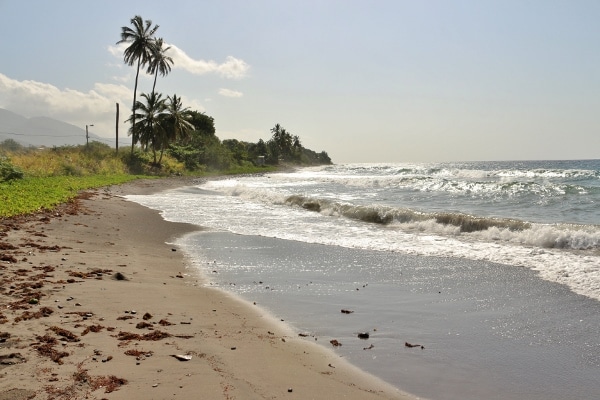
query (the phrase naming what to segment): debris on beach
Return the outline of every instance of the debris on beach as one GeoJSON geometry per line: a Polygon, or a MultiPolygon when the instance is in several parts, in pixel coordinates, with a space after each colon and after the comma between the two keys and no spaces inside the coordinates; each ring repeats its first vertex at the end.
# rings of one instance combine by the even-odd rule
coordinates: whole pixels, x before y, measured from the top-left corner
{"type": "Polygon", "coordinates": [[[424,349],[426,348],[422,345],[418,344],[412,344],[408,342],[405,342],[405,347],[412,348],[417,347],[421,347],[419,348],[424,349]]]}
{"type": "Polygon", "coordinates": [[[192,355],[178,355],[174,354],[176,355],[170,355],[180,361],[188,361],[192,359],[192,355]]]}
{"type": "Polygon", "coordinates": [[[334,339],[329,341],[331,342],[330,343],[335,347],[337,347],[342,346],[342,342],[341,344],[338,340],[334,339]]]}
{"type": "Polygon", "coordinates": [[[22,363],[26,362],[26,359],[20,354],[22,353],[11,353],[7,355],[0,355],[0,365],[13,365],[18,363],[22,363]]]}
{"type": "Polygon", "coordinates": [[[137,324],[136,325],[136,329],[142,329],[149,328],[149,329],[153,328],[153,325],[150,323],[143,321],[145,322],[140,322],[137,324]]]}
{"type": "Polygon", "coordinates": [[[112,273],[113,271],[109,269],[104,269],[96,268],[86,272],[78,271],[65,271],[67,272],[69,276],[79,278],[85,279],[96,278],[100,278],[101,280],[102,275],[112,273]]]}
{"type": "Polygon", "coordinates": [[[53,326],[49,328],[49,329],[59,336],[60,336],[65,340],[69,342],[79,342],[80,340],[76,335],[69,331],[65,329],[55,326],[53,326]]]}
{"type": "Polygon", "coordinates": [[[62,358],[69,356],[69,352],[59,352],[54,348],[58,343],[57,339],[47,334],[43,336],[37,336],[36,338],[38,342],[33,345],[33,348],[37,350],[40,355],[50,358],[53,361],[58,364],[63,364],[62,358]]]}
{"type": "Polygon", "coordinates": [[[117,339],[122,341],[127,340],[140,340],[155,341],[163,339],[172,336],[171,334],[157,330],[150,333],[143,335],[133,333],[120,331],[117,336],[117,339]]]}
{"type": "Polygon", "coordinates": [[[364,332],[366,333],[358,333],[358,338],[363,339],[369,339],[370,335],[368,332],[364,332]]]}
{"type": "Polygon", "coordinates": [[[346,309],[342,309],[341,312],[342,313],[346,314],[350,314],[354,312],[354,311],[346,309]]]}
{"type": "Polygon", "coordinates": [[[131,349],[124,352],[125,355],[138,357],[143,356],[148,357],[152,356],[153,352],[151,351],[142,350],[136,349],[131,349]]]}
{"type": "Polygon", "coordinates": [[[368,347],[363,348],[363,350],[369,350],[374,348],[374,345],[372,344],[368,347]]]}
{"type": "Polygon", "coordinates": [[[113,275],[113,279],[121,281],[127,281],[128,279],[125,275],[120,272],[118,272],[113,275]]]}
{"type": "Polygon", "coordinates": [[[81,332],[81,336],[85,336],[86,334],[90,332],[97,333],[104,329],[105,327],[101,325],[93,325],[86,327],[82,333],[81,332]]]}
{"type": "Polygon", "coordinates": [[[177,335],[173,335],[174,337],[184,339],[190,339],[196,337],[193,335],[188,335],[181,334],[177,335]]]}

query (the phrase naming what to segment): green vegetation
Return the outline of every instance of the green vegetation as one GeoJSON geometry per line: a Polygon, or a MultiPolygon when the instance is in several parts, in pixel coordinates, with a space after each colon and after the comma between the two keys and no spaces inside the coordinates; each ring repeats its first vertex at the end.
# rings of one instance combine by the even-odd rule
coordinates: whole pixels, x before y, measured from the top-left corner
{"type": "Polygon", "coordinates": [[[93,141],[89,146],[65,147],[43,149],[25,148],[8,140],[0,143],[0,218],[29,213],[45,209],[51,209],[74,198],[80,190],[126,182],[140,177],[129,173],[122,154],[116,155],[114,149],[93,141]]]}
{"type": "Polygon", "coordinates": [[[288,132],[278,123],[271,130],[271,139],[254,143],[229,139],[222,141],[215,135],[214,119],[206,114],[186,108],[176,94],[164,97],[155,90],[158,75],[167,76],[174,62],[166,53],[169,47],[163,47],[163,39],[153,37],[159,26],[136,15],[131,21],[132,28],[122,27],[120,42],[130,45],[124,51],[124,63],[136,67],[132,114],[128,120],[131,124],[128,134],[132,136],[132,150],[118,151],[100,142],[92,142],[82,146],[68,146],[49,148],[27,148],[10,139],[0,143],[0,218],[52,208],[74,198],[80,190],[121,183],[142,177],[178,175],[201,176],[223,174],[243,174],[273,171],[281,166],[331,164],[331,160],[326,152],[317,153],[303,147],[299,137],[288,132]],[[143,68],[154,77],[152,92],[140,94],[142,101],[138,101],[137,95],[139,72],[143,68]]]}
{"type": "MultiPolygon", "coordinates": [[[[80,190],[126,182],[137,178],[175,175],[206,176],[222,174],[245,174],[274,171],[282,165],[294,165],[327,164],[332,162],[325,152],[318,154],[302,147],[299,138],[288,133],[279,125],[272,129],[273,138],[266,142],[250,143],[231,139],[221,142],[215,134],[213,118],[201,113],[190,112],[190,124],[193,128],[170,144],[160,148],[160,158],[157,159],[156,150],[137,149],[132,153],[127,150],[116,151],[107,145],[94,141],[86,145],[49,148],[26,148],[10,139],[0,143],[0,218],[49,209],[74,198],[80,190]]],[[[139,125],[146,123],[141,119],[139,125]]]]}
{"type": "Polygon", "coordinates": [[[129,46],[124,49],[123,60],[128,66],[136,66],[136,77],[133,92],[133,101],[132,114],[127,121],[132,123],[128,133],[132,138],[131,156],[134,157],[135,146],[139,143],[144,151],[152,150],[152,163],[155,168],[161,169],[165,152],[169,153],[188,170],[199,170],[204,166],[209,169],[228,170],[232,168],[247,167],[254,165],[277,165],[282,162],[296,164],[330,164],[331,160],[326,152],[317,153],[302,146],[299,137],[291,134],[278,124],[271,130],[272,137],[266,144],[262,139],[257,143],[241,142],[231,138],[222,142],[215,136],[214,119],[204,114],[190,110],[182,104],[181,98],[176,95],[166,97],[155,91],[158,74],[165,76],[169,74],[174,63],[172,58],[167,55],[169,47],[164,47],[163,39],[154,37],[159,27],[137,15],[130,20],[131,27],[125,25],[121,29],[121,38],[116,44],[124,43],[129,46]],[[153,85],[151,93],[141,93],[142,102],[137,99],[139,73],[143,68],[154,77],[153,85]]]}
{"type": "Polygon", "coordinates": [[[13,165],[8,157],[4,156],[0,156],[0,182],[6,182],[17,179],[22,179],[24,175],[23,171],[22,171],[17,167],[13,165]]]}
{"type": "Polygon", "coordinates": [[[0,183],[0,217],[6,217],[34,212],[44,209],[51,209],[59,204],[67,202],[77,196],[78,191],[91,188],[123,183],[138,178],[133,175],[96,175],[81,177],[63,176],[43,177],[30,177],[23,179],[0,183]]]}

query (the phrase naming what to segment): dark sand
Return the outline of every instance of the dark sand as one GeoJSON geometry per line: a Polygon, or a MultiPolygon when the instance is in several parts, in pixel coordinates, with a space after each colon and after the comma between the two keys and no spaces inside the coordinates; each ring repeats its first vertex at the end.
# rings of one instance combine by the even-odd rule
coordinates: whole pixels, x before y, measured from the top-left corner
{"type": "Polygon", "coordinates": [[[168,243],[196,227],[166,222],[156,212],[122,199],[119,195],[151,193],[192,183],[184,179],[162,179],[135,182],[88,192],[78,200],[55,211],[0,221],[0,399],[192,399],[407,399],[411,397],[350,365],[337,355],[296,334],[279,321],[275,321],[259,308],[214,289],[203,287],[196,273],[187,269],[187,262],[181,251],[168,243]]]}

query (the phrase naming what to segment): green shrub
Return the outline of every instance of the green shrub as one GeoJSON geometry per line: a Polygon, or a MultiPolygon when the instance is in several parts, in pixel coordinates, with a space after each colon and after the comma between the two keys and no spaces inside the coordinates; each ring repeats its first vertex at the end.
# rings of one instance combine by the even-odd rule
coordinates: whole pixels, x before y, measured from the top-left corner
{"type": "Polygon", "coordinates": [[[24,175],[23,171],[18,168],[12,164],[8,158],[4,156],[0,156],[0,181],[9,181],[17,179],[22,179],[24,175]]]}
{"type": "Polygon", "coordinates": [[[0,149],[4,149],[11,152],[16,152],[21,151],[25,149],[25,147],[13,139],[7,139],[0,143],[0,149]]]}

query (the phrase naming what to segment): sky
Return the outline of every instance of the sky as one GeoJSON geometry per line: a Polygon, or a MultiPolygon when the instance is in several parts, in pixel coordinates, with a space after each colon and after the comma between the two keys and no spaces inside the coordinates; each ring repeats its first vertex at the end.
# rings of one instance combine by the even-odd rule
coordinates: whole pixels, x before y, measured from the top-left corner
{"type": "MultiPolygon", "coordinates": [[[[214,117],[217,137],[252,142],[269,139],[276,123],[300,138],[305,148],[328,152],[334,163],[463,161],[600,158],[600,2],[596,0],[301,0],[192,0],[164,1],[0,0],[0,107],[28,117],[47,116],[80,126],[110,141],[115,135],[115,103],[120,103],[120,137],[125,137],[132,103],[135,69],[123,62],[123,47],[118,46],[121,30],[137,14],[159,26],[155,36],[163,38],[175,63],[170,74],[158,78],[156,90],[165,96],[177,94],[189,108],[214,117]]],[[[141,75],[138,92],[151,92],[152,76],[141,75]]]]}

